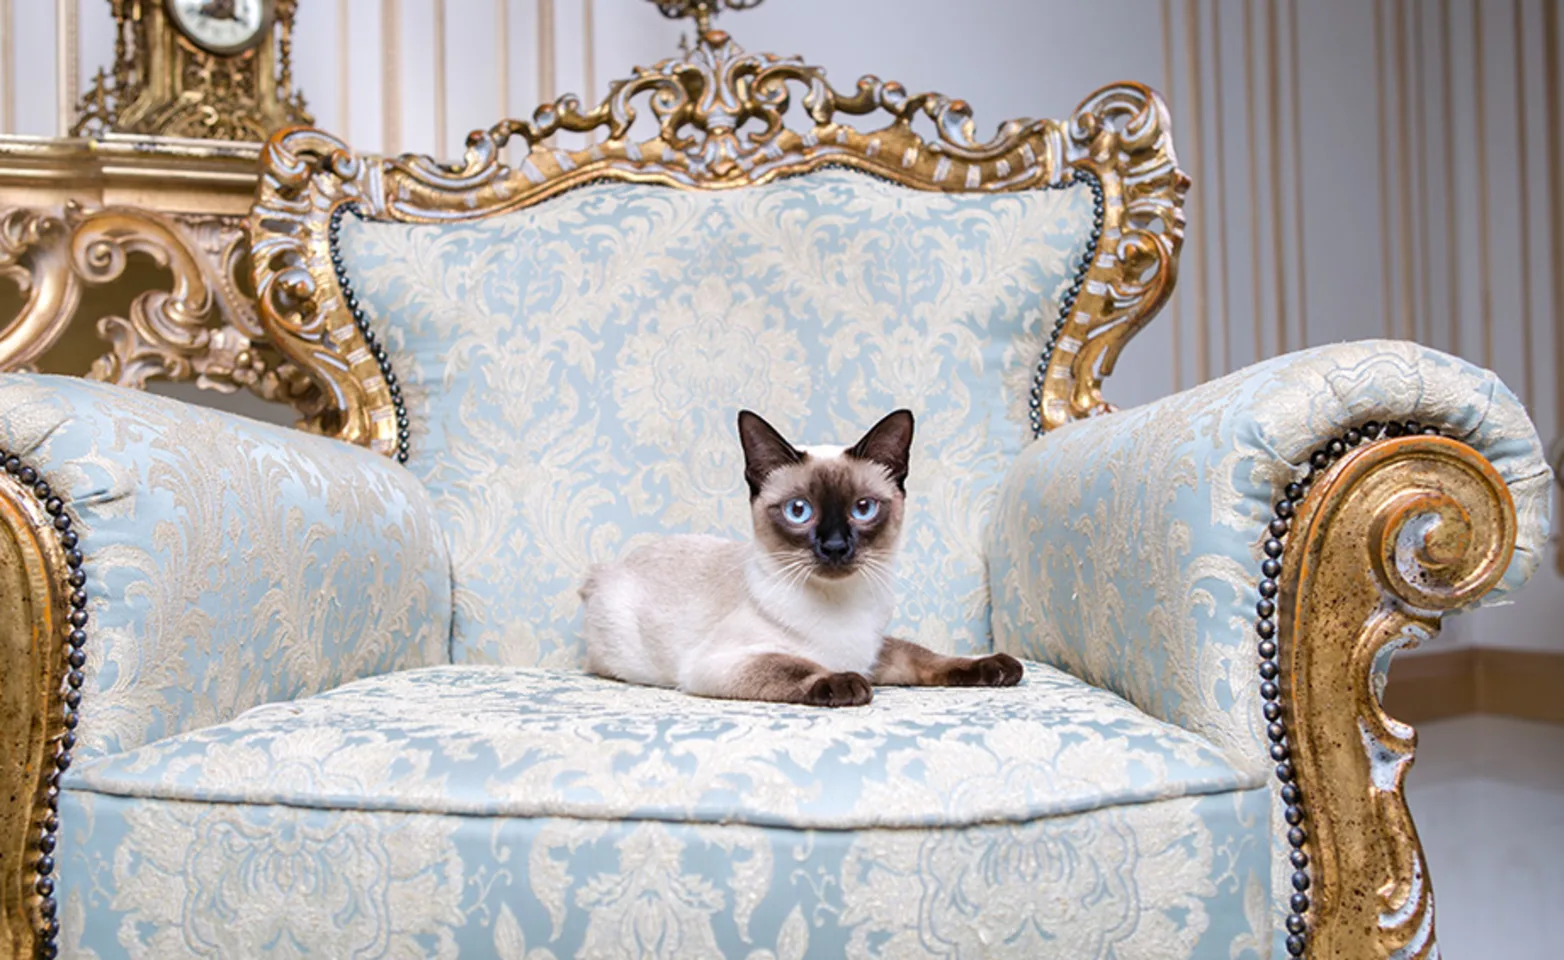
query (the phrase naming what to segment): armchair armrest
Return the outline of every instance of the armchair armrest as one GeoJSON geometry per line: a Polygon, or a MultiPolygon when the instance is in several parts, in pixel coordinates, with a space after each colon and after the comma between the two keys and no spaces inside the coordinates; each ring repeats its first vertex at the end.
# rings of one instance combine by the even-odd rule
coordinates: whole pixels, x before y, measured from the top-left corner
{"type": "Polygon", "coordinates": [[[1437,632],[1441,615],[1519,587],[1534,570],[1546,539],[1549,477],[1538,438],[1520,403],[1491,373],[1412,343],[1373,341],[1329,346],[1284,356],[1144,407],[1066,426],[1033,443],[1017,461],[1000,492],[990,536],[990,574],[996,647],[1054,663],[1119,693],[1154,715],[1201,734],[1253,769],[1276,764],[1279,820],[1274,885],[1280,911],[1313,938],[1310,956],[1389,956],[1397,946],[1432,939],[1431,893],[1399,786],[1416,744],[1412,730],[1383,715],[1377,697],[1390,651],[1437,632]],[[1288,866],[1289,846],[1305,854],[1304,867],[1288,866]],[[1371,932],[1376,949],[1365,953],[1361,938],[1371,932]]]}
{"type": "Polygon", "coordinates": [[[65,557],[79,550],[86,623],[75,752],[78,758],[129,749],[148,741],[219,722],[259,703],[309,695],[355,678],[448,660],[451,590],[448,554],[427,494],[414,477],[387,459],[348,444],[150,395],[76,379],[19,374],[0,376],[0,446],[9,461],[0,495],[53,523],[48,502],[21,481],[46,481],[70,527],[64,544],[53,529],[32,532],[32,539],[65,557]]]}

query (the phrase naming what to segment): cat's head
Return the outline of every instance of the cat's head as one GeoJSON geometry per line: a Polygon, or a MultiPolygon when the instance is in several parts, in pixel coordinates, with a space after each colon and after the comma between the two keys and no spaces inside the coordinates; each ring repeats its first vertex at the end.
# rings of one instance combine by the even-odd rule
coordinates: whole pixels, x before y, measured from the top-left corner
{"type": "Polygon", "coordinates": [[[894,555],[904,516],[905,488],[915,418],[905,409],[888,414],[851,447],[795,447],[756,413],[740,411],[738,428],[746,459],[745,478],[749,488],[757,544],[774,558],[783,570],[839,580],[867,570],[871,577],[883,571],[894,555]]]}

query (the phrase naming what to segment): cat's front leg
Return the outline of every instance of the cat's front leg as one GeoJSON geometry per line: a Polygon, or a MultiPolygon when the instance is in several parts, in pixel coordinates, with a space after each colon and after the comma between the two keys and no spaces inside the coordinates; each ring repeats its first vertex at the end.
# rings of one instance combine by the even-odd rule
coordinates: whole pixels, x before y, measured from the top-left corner
{"type": "Polygon", "coordinates": [[[873,691],[869,679],[856,672],[833,672],[806,658],[781,653],[745,653],[693,658],[680,679],[680,688],[690,694],[716,698],[765,701],[828,707],[861,706],[872,701],[873,691]]]}
{"type": "Polygon", "coordinates": [[[1021,663],[1009,654],[998,653],[976,658],[945,656],[911,643],[893,638],[885,638],[874,671],[874,683],[885,685],[936,686],[1014,686],[1020,681],[1023,671],[1021,663]]]}

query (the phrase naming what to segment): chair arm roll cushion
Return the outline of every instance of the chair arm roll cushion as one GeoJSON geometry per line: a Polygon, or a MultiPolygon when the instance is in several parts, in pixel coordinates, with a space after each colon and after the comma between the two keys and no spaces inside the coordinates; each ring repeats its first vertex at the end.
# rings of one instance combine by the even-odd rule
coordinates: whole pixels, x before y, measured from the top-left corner
{"type": "Polygon", "coordinates": [[[411,473],[378,455],[340,442],[144,393],[71,378],[9,373],[0,377],[0,448],[32,465],[65,501],[79,538],[89,598],[85,674],[76,754],[81,757],[130,749],[147,742],[227,720],[259,703],[307,696],[359,677],[449,661],[450,563],[427,494],[411,473]]]}
{"type": "Polygon", "coordinates": [[[1288,482],[1300,475],[1315,447],[1369,420],[1416,420],[1464,441],[1488,458],[1509,486],[1517,508],[1518,536],[1514,559],[1494,597],[1521,585],[1536,567],[1547,536],[1550,474],[1536,432],[1521,404],[1493,373],[1412,342],[1370,341],[1323,346],[1279,357],[1145,406],[1065,426],[1032,444],[1015,462],[1000,493],[989,538],[995,648],[1049,662],[1117,692],[1151,714],[1191,730],[1251,764],[1264,762],[1264,724],[1259,706],[1255,625],[1259,571],[1274,501],[1288,482]]]}

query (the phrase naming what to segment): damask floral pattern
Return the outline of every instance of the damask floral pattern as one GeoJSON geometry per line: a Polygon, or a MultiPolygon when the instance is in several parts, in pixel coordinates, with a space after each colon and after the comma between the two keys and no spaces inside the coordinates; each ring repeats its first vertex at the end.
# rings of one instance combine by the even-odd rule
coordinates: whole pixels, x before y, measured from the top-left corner
{"type": "Polygon", "coordinates": [[[391,348],[414,426],[411,469],[428,484],[452,548],[456,583],[455,660],[572,667],[579,659],[576,589],[586,568],[665,531],[748,536],[750,522],[734,420],[740,407],[754,408],[799,443],[850,441],[891,409],[907,405],[918,417],[903,555],[898,634],[938,649],[973,651],[989,646],[983,534],[998,481],[1026,438],[1026,383],[1071,263],[1080,257],[1090,228],[1091,194],[1084,187],[991,195],[922,193],[848,171],[828,170],[741,191],[682,191],[627,184],[594,184],[521,212],[469,223],[424,225],[344,221],[340,245],[356,292],[391,348]]]}
{"type": "MultiPolygon", "coordinates": [[[[1066,426],[1035,443],[1021,456],[1006,479],[994,515],[989,554],[995,644],[1001,649],[1045,661],[1124,696],[1143,710],[1205,737],[1244,770],[1264,770],[1268,762],[1258,690],[1253,615],[1263,535],[1274,498],[1320,442],[1366,420],[1415,419],[1461,439],[1488,458],[1510,487],[1518,514],[1517,552],[1495,597],[1520,586],[1536,568],[1546,541],[1550,477],[1536,433],[1519,402],[1493,374],[1453,357],[1411,343],[1372,341],[1315,348],[1278,358],[1146,406],[1066,426]]],[[[1278,897],[1286,893],[1285,824],[1273,827],[1278,897]]]]}
{"type": "Polygon", "coordinates": [[[80,789],[177,800],[536,817],[621,818],[827,828],[904,827],[1030,819],[1104,806],[1256,787],[1264,777],[1240,774],[1200,738],[1145,716],[1121,699],[1050,668],[1033,665],[1015,690],[885,688],[868,707],[846,710],[704,699],[562,671],[453,666],[429,668],[362,680],[312,698],[258,707],[229,723],[167,739],[74,768],[69,782],[80,789]]]}
{"type": "Polygon", "coordinates": [[[495,956],[525,960],[585,958],[1021,957],[1259,957],[1260,934],[1241,905],[1263,890],[1266,850],[1263,778],[1240,774],[1207,744],[1055,669],[1032,664],[1016,689],[883,689],[868,708],[841,710],[707,700],[555,670],[444,666],[364,679],[314,697],[256,707],[231,722],[76,766],[67,777],[60,859],[65,943],[79,954],[106,957],[249,956],[495,956]]]}
{"type": "Polygon", "coordinates": [[[413,476],[385,459],[349,445],[146,394],[72,378],[0,374],[0,446],[27,457],[70,500],[84,548],[91,621],[76,759],[137,747],[151,740],[222,722],[259,703],[311,695],[357,677],[447,661],[451,595],[449,560],[428,497],[413,476]]]}

